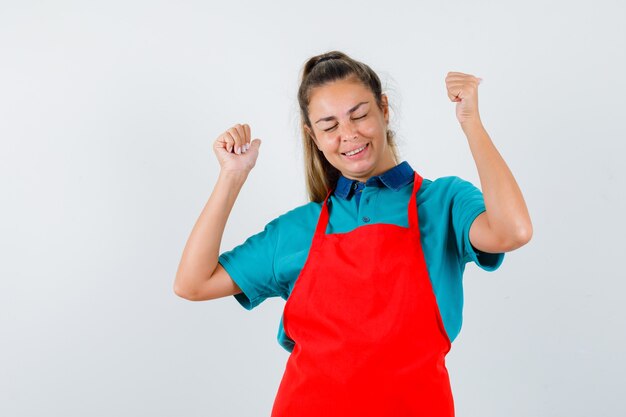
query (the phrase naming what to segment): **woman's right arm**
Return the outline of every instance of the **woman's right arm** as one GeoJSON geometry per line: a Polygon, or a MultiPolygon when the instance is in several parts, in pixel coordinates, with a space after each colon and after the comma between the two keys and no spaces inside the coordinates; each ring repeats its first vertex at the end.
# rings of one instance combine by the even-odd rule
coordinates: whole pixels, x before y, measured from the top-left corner
{"type": "Polygon", "coordinates": [[[218,262],[221,241],[227,220],[238,195],[257,159],[261,140],[257,139],[250,141],[250,127],[246,124],[237,124],[219,136],[212,147],[219,161],[221,168],[216,184],[207,202],[193,228],[184,249],[174,282],[174,292],[183,298],[195,301],[214,299],[236,294],[242,291],[218,262]],[[250,147],[237,153],[237,147],[245,149],[246,144],[250,147]]]}

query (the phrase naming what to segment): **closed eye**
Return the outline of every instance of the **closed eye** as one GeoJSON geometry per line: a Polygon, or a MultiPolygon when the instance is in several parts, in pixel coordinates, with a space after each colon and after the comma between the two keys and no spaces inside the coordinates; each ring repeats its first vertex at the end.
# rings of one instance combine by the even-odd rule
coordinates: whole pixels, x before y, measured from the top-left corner
{"type": "MultiPolygon", "coordinates": [[[[328,129],[323,130],[326,132],[328,132],[332,130],[338,126],[336,125],[328,129]]],[[[366,114],[362,116],[354,119],[352,120],[356,120],[365,118],[368,114],[366,114]]]]}

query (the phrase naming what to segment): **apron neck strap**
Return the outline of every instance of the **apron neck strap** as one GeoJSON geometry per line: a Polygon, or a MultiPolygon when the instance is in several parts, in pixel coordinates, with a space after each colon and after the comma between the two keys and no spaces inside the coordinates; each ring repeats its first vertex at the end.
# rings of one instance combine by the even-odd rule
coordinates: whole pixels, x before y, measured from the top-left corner
{"type": "MultiPolygon", "coordinates": [[[[412,191],[408,206],[408,210],[409,228],[416,230],[418,230],[418,220],[416,198],[416,193],[419,191],[423,178],[414,170],[414,178],[412,191]]],[[[317,235],[325,235],[329,217],[328,206],[328,201],[333,189],[329,187],[326,197],[322,203],[322,207],[315,233],[317,235]]]]}
{"type": "Polygon", "coordinates": [[[325,235],[326,227],[328,223],[329,216],[327,204],[330,196],[333,190],[332,188],[328,188],[327,194],[322,204],[322,210],[318,222],[315,233],[317,235],[325,235]]]}
{"type": "Polygon", "coordinates": [[[420,188],[423,181],[423,178],[414,170],[414,177],[412,193],[410,199],[409,197],[408,212],[409,228],[419,231],[417,208],[416,195],[420,188]]]}

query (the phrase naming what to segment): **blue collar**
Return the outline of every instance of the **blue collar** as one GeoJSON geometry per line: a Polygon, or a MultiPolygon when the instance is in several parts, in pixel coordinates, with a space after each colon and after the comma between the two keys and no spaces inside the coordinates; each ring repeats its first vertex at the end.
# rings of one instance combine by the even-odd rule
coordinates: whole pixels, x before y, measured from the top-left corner
{"type": "MultiPolygon", "coordinates": [[[[414,178],[414,171],[407,161],[404,161],[383,173],[377,176],[372,176],[366,181],[365,186],[375,186],[380,187],[385,186],[396,191],[412,181],[414,178]]],[[[335,195],[344,199],[349,199],[356,186],[362,187],[364,185],[357,180],[347,178],[340,174],[334,192],[335,195]]]]}

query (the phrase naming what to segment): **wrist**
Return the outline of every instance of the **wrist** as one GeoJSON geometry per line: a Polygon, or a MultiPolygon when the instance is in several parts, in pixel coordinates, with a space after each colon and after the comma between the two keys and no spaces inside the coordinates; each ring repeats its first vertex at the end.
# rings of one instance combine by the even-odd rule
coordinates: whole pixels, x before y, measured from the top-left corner
{"type": "Polygon", "coordinates": [[[469,120],[461,123],[461,127],[462,129],[465,133],[474,132],[482,130],[484,130],[484,127],[480,118],[476,118],[476,119],[469,120]]]}
{"type": "Polygon", "coordinates": [[[222,169],[219,174],[218,180],[223,180],[229,182],[244,183],[248,176],[248,172],[239,170],[226,170],[222,169]]]}

